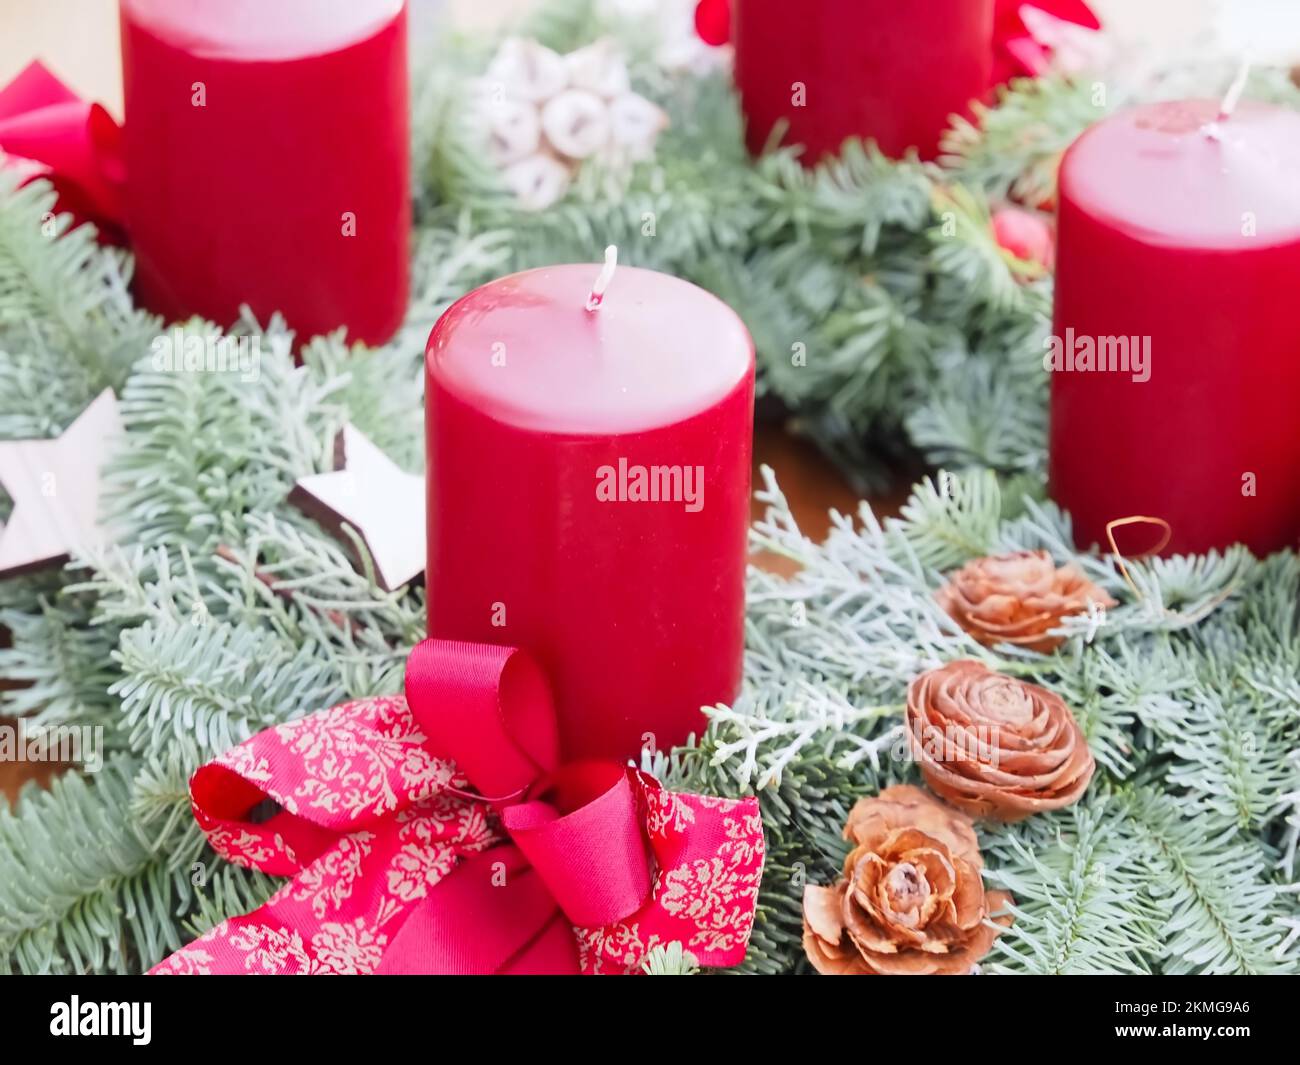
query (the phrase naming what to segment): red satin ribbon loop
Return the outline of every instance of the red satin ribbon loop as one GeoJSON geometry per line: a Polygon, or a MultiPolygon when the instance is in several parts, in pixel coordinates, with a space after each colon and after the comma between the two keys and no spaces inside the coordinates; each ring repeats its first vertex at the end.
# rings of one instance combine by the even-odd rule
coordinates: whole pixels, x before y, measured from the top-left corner
{"type": "Polygon", "coordinates": [[[539,666],[521,650],[430,638],[416,647],[408,661],[406,688],[408,702],[435,752],[451,759],[486,797],[528,792],[529,801],[503,805],[502,825],[541,877],[573,925],[599,927],[622,919],[642,908],[651,890],[650,864],[636,799],[625,769],[610,763],[575,763],[552,773],[558,758],[558,728],[549,688],[539,666]]]}
{"type": "Polygon", "coordinates": [[[120,126],[100,105],[84,102],[41,63],[35,60],[0,92],[0,151],[24,161],[31,177],[47,177],[60,193],[58,209],[70,211],[84,221],[91,221],[116,240],[124,227],[123,191],[125,172],[120,126]]]}
{"type": "Polygon", "coordinates": [[[547,884],[561,908],[574,925],[596,927],[614,923],[638,911],[645,903],[651,891],[651,875],[646,843],[635,796],[627,774],[623,772],[615,784],[597,798],[564,817],[550,803],[535,801],[512,806],[503,812],[503,826],[547,884]]]}
{"type": "Polygon", "coordinates": [[[407,661],[406,698],[432,749],[451,758],[486,799],[519,796],[541,776],[555,769],[559,761],[558,732],[549,686],[539,667],[529,656],[513,648],[445,640],[425,640],[412,651],[407,661]]]}
{"type": "Polygon", "coordinates": [[[563,918],[541,880],[520,851],[512,847],[500,847],[464,861],[406,921],[376,972],[383,975],[426,973],[467,974],[579,973],[577,954],[571,928],[563,918]]]}

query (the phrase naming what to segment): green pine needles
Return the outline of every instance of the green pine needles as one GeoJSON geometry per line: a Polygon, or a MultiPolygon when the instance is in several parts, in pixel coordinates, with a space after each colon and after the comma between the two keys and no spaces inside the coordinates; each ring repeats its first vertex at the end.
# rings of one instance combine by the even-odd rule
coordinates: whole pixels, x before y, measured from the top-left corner
{"type": "Polygon", "coordinates": [[[801,884],[833,880],[846,848],[838,833],[852,800],[916,775],[900,741],[900,712],[907,682],[920,672],[959,657],[975,658],[1060,693],[1075,711],[1100,765],[1097,777],[1077,807],[1010,826],[981,826],[989,882],[1014,893],[1016,921],[984,964],[989,972],[1066,973],[1111,972],[1215,973],[1300,971],[1294,940],[1299,913],[1294,882],[1300,705],[1295,678],[1300,670],[1300,562],[1290,553],[1259,562],[1242,552],[1131,565],[1138,596],[1108,563],[1073,552],[1067,519],[1049,504],[1005,495],[989,472],[922,483],[900,519],[880,523],[864,505],[856,523],[841,518],[824,546],[802,537],[770,476],[765,491],[771,510],[755,531],[756,544],[802,561],[803,570],[792,581],[754,573],[750,599],[749,689],[738,706],[719,709],[699,747],[675,753],[668,775],[674,783],[732,794],[756,792],[763,804],[771,857],[765,877],[759,925],[747,968],[781,972],[799,959],[801,884]],[[933,600],[941,575],[974,555],[1043,548],[1060,562],[1076,559],[1119,603],[1098,626],[1071,618],[1072,639],[1054,655],[987,651],[958,630],[933,600]]]}
{"type": "MultiPolygon", "coordinates": [[[[423,68],[416,89],[419,216],[415,295],[407,326],[389,346],[363,351],[337,335],[310,342],[297,366],[282,323],[244,320],[234,329],[260,345],[255,376],[156,369],[149,351],[162,323],[131,306],[128,259],[51,215],[53,193],[0,173],[0,440],[55,436],[106,386],[116,389],[127,433],[106,467],[104,503],[122,546],[59,571],[0,582],[0,621],[13,640],[0,654],[1,712],[33,724],[101,728],[105,761],[100,773],[69,772],[0,812],[0,970],[26,972],[141,971],[222,918],[254,908],[276,890],[274,879],[222,863],[206,846],[189,813],[187,779],[199,764],[264,727],[351,698],[400,690],[405,653],[423,634],[423,591],[381,591],[359,544],[342,545],[285,502],[295,478],[327,469],[334,433],[350,420],[410,470],[422,465],[422,345],[436,314],[470,287],[515,267],[596,257],[612,241],[628,260],[674,271],[717,291],[743,314],[758,342],[763,388],[783,400],[830,450],[867,471],[865,441],[897,438],[954,472],[918,485],[901,518],[839,517],[825,545],[802,536],[770,476],[754,544],[802,564],[793,580],[755,571],[750,578],[746,691],[734,707],[718,707],[698,743],[651,760],[669,785],[761,799],[769,852],[747,972],[802,972],[801,889],[839,875],[844,817],[857,797],[917,776],[899,741],[905,685],[920,671],[966,656],[1056,690],[1075,711],[1099,764],[1092,786],[1076,808],[981,832],[989,883],[1013,892],[1015,921],[983,964],[990,973],[1202,973],[1300,971],[1300,618],[1300,560],[1288,553],[1259,562],[1243,551],[1130,565],[1132,588],[1108,561],[1075,554],[1066,517],[1041,498],[1046,382],[1040,363],[1050,284],[999,251],[988,232],[988,198],[1050,190],[1055,155],[1100,110],[1089,87],[1052,82],[1018,85],[982,125],[954,131],[948,167],[887,161],[871,148],[849,144],[840,160],[807,172],[787,152],[748,162],[734,100],[722,78],[664,74],[633,36],[637,88],[663,103],[674,118],[657,154],[611,196],[608,175],[585,173],[557,209],[533,215],[516,208],[485,163],[458,103],[487,48],[470,41],[423,68]],[[1077,562],[1121,604],[1101,619],[1070,619],[1068,642],[1052,655],[981,648],[955,627],[933,600],[944,573],[979,555],[1023,547],[1077,562]]],[[[529,29],[564,50],[588,41],[598,23],[589,0],[554,0],[529,29]]],[[[651,973],[694,973],[689,952],[668,947],[646,960],[651,973]]],[[[1259,94],[1295,99],[1280,80],[1263,78],[1259,94]]]]}
{"type": "MultiPolygon", "coordinates": [[[[521,30],[564,52],[611,33],[626,46],[635,90],[657,101],[672,119],[651,160],[620,181],[587,166],[562,202],[540,213],[516,205],[483,150],[483,134],[466,102],[491,53],[491,41],[444,45],[416,86],[416,120],[421,219],[437,231],[465,226],[499,236],[510,269],[570,261],[598,262],[606,244],[618,243],[621,261],[677,273],[716,293],[741,313],[756,341],[760,390],[797,414],[797,427],[818,442],[860,489],[880,488],[900,456],[954,469],[983,468],[1042,476],[1046,436],[1044,354],[1052,284],[1035,265],[1017,261],[997,245],[990,228],[988,202],[1051,203],[1060,155],[1083,129],[1113,110],[1145,99],[1222,95],[1237,73],[1220,62],[1199,59],[1182,69],[1095,79],[1018,81],[975,125],[959,121],[945,142],[943,166],[886,160],[871,145],[847,144],[840,158],[807,171],[789,151],[775,152],[755,164],[745,155],[740,115],[726,75],[666,72],[652,61],[654,29],[603,20],[592,0],[548,0],[521,30]]],[[[1300,108],[1300,91],[1281,70],[1259,69],[1250,80],[1248,95],[1300,108]]]]}

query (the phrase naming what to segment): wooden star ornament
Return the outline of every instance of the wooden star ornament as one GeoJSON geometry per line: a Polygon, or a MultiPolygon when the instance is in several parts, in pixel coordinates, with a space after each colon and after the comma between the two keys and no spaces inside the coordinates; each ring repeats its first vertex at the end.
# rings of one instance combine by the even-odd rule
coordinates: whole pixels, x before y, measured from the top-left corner
{"type": "Polygon", "coordinates": [[[76,554],[102,546],[109,538],[99,523],[100,467],[106,454],[123,432],[114,392],[105,389],[57,439],[0,441],[0,484],[13,502],[12,512],[0,532],[0,578],[11,577],[68,562],[76,554]]]}
{"type": "Polygon", "coordinates": [[[387,591],[395,591],[421,574],[425,567],[426,498],[424,477],[406,473],[355,427],[348,423],[335,439],[334,472],[299,478],[289,498],[291,503],[339,536],[343,525],[351,526],[362,539],[374,561],[377,582],[387,591]]]}

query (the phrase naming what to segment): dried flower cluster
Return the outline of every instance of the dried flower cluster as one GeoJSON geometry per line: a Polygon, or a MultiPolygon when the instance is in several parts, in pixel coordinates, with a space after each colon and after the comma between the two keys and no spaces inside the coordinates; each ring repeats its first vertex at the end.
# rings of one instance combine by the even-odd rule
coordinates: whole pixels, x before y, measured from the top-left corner
{"type": "Polygon", "coordinates": [[[504,40],[479,85],[478,112],[484,121],[490,155],[503,170],[505,181],[524,206],[538,211],[562,199],[580,163],[597,156],[612,164],[624,164],[649,158],[669,118],[660,108],[631,89],[627,62],[616,43],[607,38],[563,56],[531,39],[514,37],[504,40]]]}

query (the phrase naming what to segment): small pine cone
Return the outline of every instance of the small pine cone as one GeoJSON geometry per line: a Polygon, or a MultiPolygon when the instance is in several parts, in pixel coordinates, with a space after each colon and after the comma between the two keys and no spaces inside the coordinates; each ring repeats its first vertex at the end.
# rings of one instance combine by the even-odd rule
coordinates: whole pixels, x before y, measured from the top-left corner
{"type": "Polygon", "coordinates": [[[851,810],[844,835],[854,846],[845,860],[842,877],[832,886],[805,885],[803,946],[813,967],[824,975],[958,975],[972,973],[1011,919],[1009,894],[983,889],[983,863],[975,831],[966,816],[942,805],[919,788],[901,784],[859,801],[851,810]]]}
{"type": "Polygon", "coordinates": [[[1091,582],[1074,562],[1057,568],[1047,551],[1038,550],[974,559],[950,576],[947,584],[936,592],[937,603],[973,638],[989,648],[1005,642],[1047,655],[1064,643],[1066,637],[1055,633],[1064,618],[1086,614],[1092,606],[1109,609],[1117,604],[1103,589],[1091,582]]]}
{"type": "Polygon", "coordinates": [[[919,675],[910,683],[907,694],[906,724],[911,750],[932,793],[971,816],[1006,822],[1073,805],[1085,792],[1095,772],[1095,761],[1082,730],[1061,696],[1044,688],[993,672],[980,662],[965,659],[919,675]]]}

